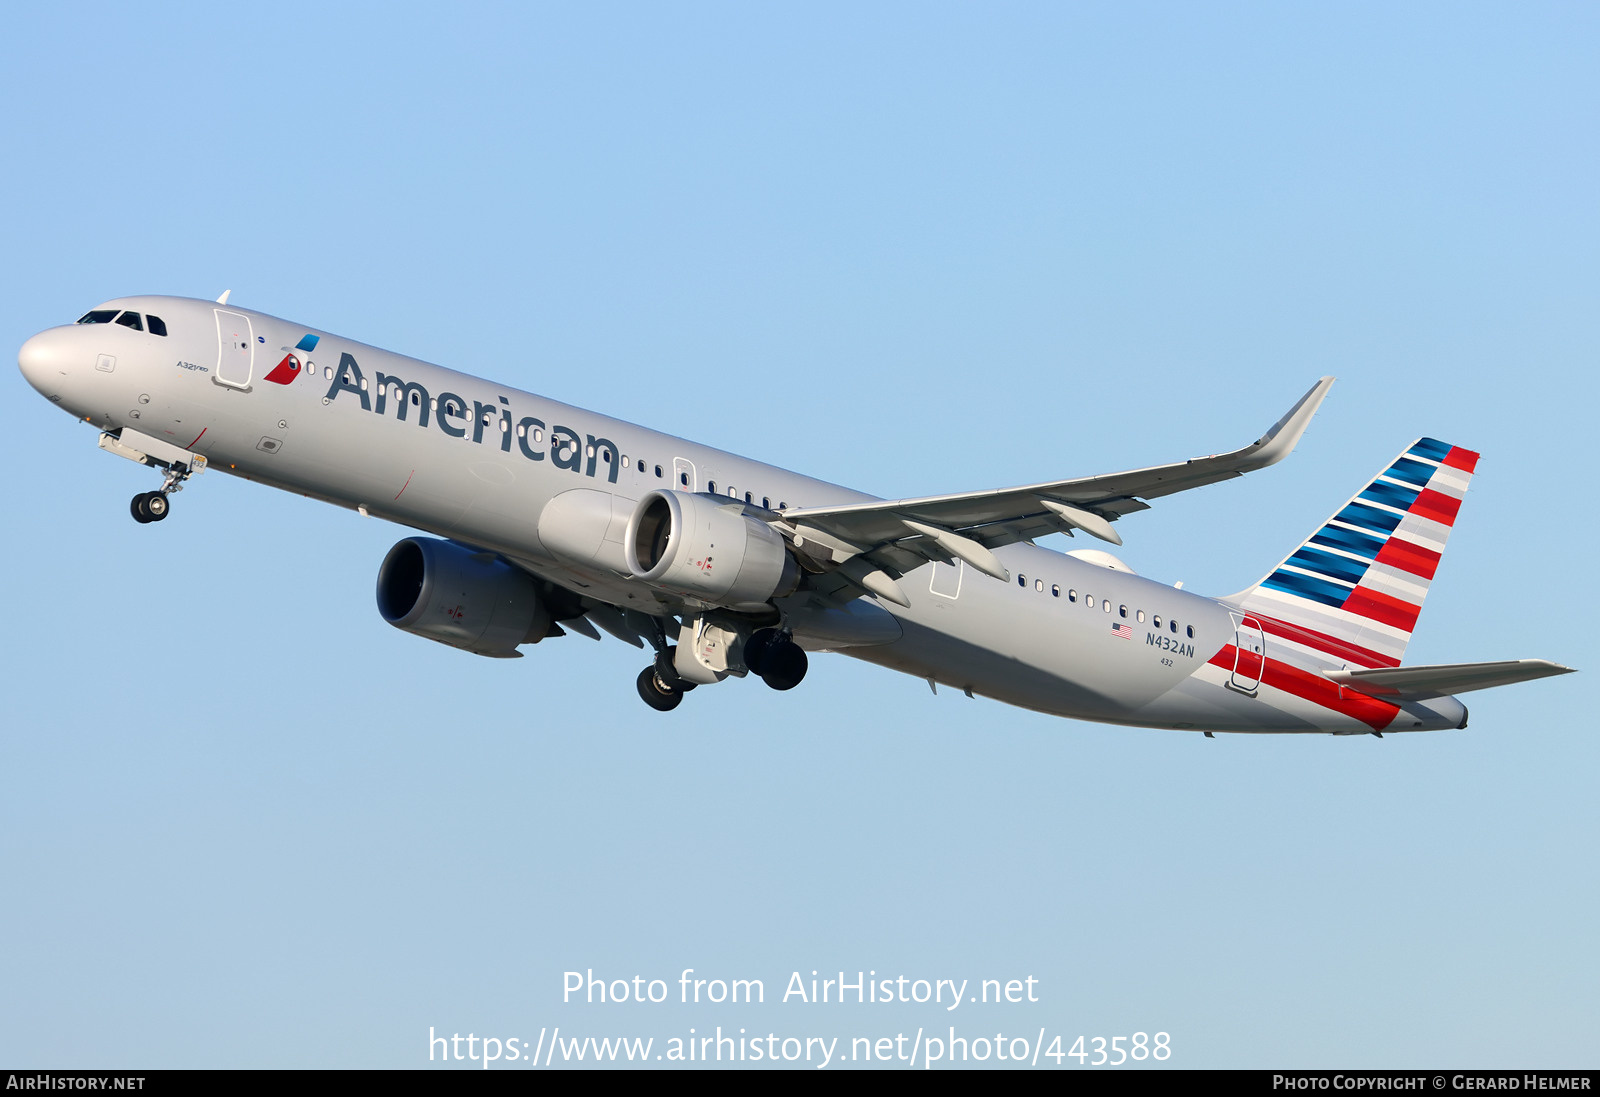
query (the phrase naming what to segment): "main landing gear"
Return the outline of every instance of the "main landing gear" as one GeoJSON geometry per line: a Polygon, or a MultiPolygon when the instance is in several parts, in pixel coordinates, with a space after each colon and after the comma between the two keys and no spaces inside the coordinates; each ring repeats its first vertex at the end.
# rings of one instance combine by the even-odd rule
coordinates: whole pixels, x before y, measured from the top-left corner
{"type": "Polygon", "coordinates": [[[680,704],[685,693],[695,688],[696,684],[680,677],[673,666],[676,648],[669,646],[657,653],[654,663],[640,672],[636,683],[639,694],[646,704],[658,711],[670,711],[680,704]]]}
{"type": "Polygon", "coordinates": [[[756,631],[746,643],[743,654],[744,662],[751,672],[759,676],[773,690],[786,691],[800,684],[808,671],[808,659],[804,650],[788,634],[772,627],[756,631]]]}
{"type": "Polygon", "coordinates": [[[789,690],[801,683],[808,669],[807,655],[788,632],[775,628],[759,629],[738,645],[736,633],[698,619],[684,627],[678,647],[667,644],[664,630],[650,639],[657,652],[653,663],[639,673],[636,684],[640,697],[656,711],[670,711],[680,704],[684,694],[702,684],[717,682],[730,675],[755,674],[774,690],[789,690]],[[691,643],[689,656],[680,667],[679,657],[684,643],[691,643]],[[728,658],[729,648],[739,653],[742,663],[728,658]]]}

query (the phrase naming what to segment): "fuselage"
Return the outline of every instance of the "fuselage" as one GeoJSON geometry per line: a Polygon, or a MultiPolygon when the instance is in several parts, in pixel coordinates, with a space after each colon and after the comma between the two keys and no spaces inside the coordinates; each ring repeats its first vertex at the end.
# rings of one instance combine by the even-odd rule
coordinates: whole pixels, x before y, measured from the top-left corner
{"type": "MultiPolygon", "coordinates": [[[[140,316],[139,329],[111,321],[49,328],[26,343],[18,359],[29,383],[63,410],[107,432],[135,431],[205,457],[211,468],[353,509],[495,553],[546,580],[611,606],[661,614],[662,597],[600,554],[588,564],[547,548],[539,519],[554,498],[578,488],[610,496],[619,516],[654,488],[704,493],[774,512],[871,500],[870,495],[251,310],[182,297],[116,298],[97,309],[140,316]]],[[[1466,711],[1453,697],[1397,706],[1347,694],[1318,676],[1344,665],[1338,658],[1279,637],[1228,604],[1026,542],[996,550],[1013,579],[1004,583],[959,563],[930,563],[901,578],[908,607],[864,597],[840,608],[819,609],[802,598],[777,605],[798,642],[814,650],[836,650],[953,688],[1051,714],[1133,725],[1201,730],[1363,732],[1460,727],[1466,711]]]]}

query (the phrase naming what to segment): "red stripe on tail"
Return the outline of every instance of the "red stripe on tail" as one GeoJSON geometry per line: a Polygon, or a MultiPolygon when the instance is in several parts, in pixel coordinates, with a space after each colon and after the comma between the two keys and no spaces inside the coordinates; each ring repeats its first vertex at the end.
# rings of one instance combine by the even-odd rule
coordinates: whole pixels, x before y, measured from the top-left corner
{"type": "MultiPolygon", "coordinates": [[[[1336,683],[1318,674],[1306,671],[1276,660],[1267,659],[1263,672],[1262,684],[1282,691],[1361,722],[1378,732],[1388,727],[1400,710],[1398,706],[1366,695],[1346,690],[1336,683]]],[[[1233,645],[1226,645],[1208,662],[1231,674],[1237,654],[1233,645]]]]}
{"type": "Polygon", "coordinates": [[[1388,565],[1428,580],[1433,579],[1441,557],[1440,553],[1397,537],[1391,537],[1385,544],[1375,559],[1375,563],[1388,565]]]}
{"type": "Polygon", "coordinates": [[[1310,628],[1256,613],[1251,616],[1261,621],[1268,636],[1278,636],[1304,645],[1331,657],[1364,668],[1399,666],[1399,659],[1328,635],[1310,628]]]}
{"type": "Polygon", "coordinates": [[[1474,472],[1476,464],[1480,457],[1478,453],[1458,447],[1453,447],[1443,459],[1441,463],[1446,466],[1464,471],[1470,474],[1474,472]]]}
{"type": "Polygon", "coordinates": [[[1421,608],[1368,588],[1358,586],[1345,601],[1342,608],[1356,614],[1402,630],[1408,633],[1413,629],[1421,608]]]}
{"type": "Polygon", "coordinates": [[[1409,509],[1410,513],[1439,522],[1447,526],[1453,526],[1462,501],[1434,490],[1425,488],[1419,494],[1409,509]]]}

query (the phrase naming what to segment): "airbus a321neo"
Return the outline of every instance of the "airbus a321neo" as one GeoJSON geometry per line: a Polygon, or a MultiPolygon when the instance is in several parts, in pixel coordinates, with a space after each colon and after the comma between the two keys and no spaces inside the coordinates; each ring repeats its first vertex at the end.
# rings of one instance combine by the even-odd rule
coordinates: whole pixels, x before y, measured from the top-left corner
{"type": "Polygon", "coordinates": [[[1431,437],[1415,440],[1254,586],[1217,599],[1142,578],[1103,549],[1059,553],[1032,543],[1048,533],[1082,534],[1120,545],[1113,523],[1159,497],[1259,470],[1290,453],[1333,381],[1324,377],[1258,440],[1236,451],[1152,468],[1002,489],[888,501],[228,303],[214,302],[164,296],[120,297],[28,340],[18,354],[23,376],[52,403],[99,429],[100,447],[163,472],[161,488],[134,496],[131,513],[140,524],[166,520],[174,492],[208,466],[428,532],[396,543],[377,570],[377,609],[390,625],[468,652],[500,658],[564,633],[608,634],[655,654],[637,678],[638,693],[653,709],[670,710],[693,688],[753,675],[779,691],[800,684],[810,651],[838,651],[965,692],[1060,716],[1140,726],[1206,731],[1359,734],[1465,727],[1467,709],[1452,694],[1567,672],[1543,660],[1402,667],[1401,661],[1479,456],[1431,437]]]}

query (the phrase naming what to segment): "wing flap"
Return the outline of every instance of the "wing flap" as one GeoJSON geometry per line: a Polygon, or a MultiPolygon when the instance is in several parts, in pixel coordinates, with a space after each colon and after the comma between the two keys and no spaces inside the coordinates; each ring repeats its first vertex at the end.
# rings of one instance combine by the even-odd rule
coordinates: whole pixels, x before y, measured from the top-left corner
{"type": "Polygon", "coordinates": [[[1330,671],[1324,672],[1326,677],[1346,688],[1380,699],[1394,701],[1424,700],[1573,672],[1574,669],[1544,660],[1526,659],[1492,662],[1330,671]]]}

